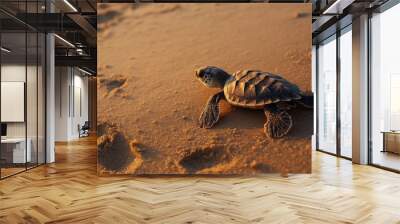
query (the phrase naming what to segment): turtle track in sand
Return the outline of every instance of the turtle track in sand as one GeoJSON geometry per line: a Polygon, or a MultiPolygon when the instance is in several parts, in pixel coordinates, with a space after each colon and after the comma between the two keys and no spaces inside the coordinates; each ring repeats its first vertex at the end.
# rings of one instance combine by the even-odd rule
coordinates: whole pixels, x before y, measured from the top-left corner
{"type": "Polygon", "coordinates": [[[106,88],[107,92],[106,90],[105,96],[116,96],[127,97],[126,94],[125,88],[127,87],[128,83],[128,79],[120,75],[115,75],[107,79],[104,78],[100,79],[100,85],[106,88]]]}
{"type": "Polygon", "coordinates": [[[109,79],[103,79],[99,82],[102,84],[106,87],[108,91],[111,91],[115,89],[123,87],[124,83],[125,85],[127,80],[126,78],[118,77],[113,77],[109,79]]]}
{"type": "Polygon", "coordinates": [[[229,162],[231,156],[229,152],[226,151],[222,145],[220,146],[209,146],[195,149],[195,150],[183,152],[181,158],[179,161],[179,165],[185,169],[187,173],[196,173],[202,170],[210,168],[218,165],[224,163],[229,162]]]}

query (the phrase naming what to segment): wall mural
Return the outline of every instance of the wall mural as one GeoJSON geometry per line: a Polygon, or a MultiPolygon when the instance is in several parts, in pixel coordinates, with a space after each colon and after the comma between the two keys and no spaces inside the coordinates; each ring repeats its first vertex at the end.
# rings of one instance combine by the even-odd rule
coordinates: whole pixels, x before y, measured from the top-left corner
{"type": "Polygon", "coordinates": [[[281,173],[311,173],[311,137],[313,130],[313,96],[311,92],[311,4],[223,4],[117,4],[106,3],[99,4],[98,31],[98,171],[100,175],[127,174],[232,174],[281,173]]]}

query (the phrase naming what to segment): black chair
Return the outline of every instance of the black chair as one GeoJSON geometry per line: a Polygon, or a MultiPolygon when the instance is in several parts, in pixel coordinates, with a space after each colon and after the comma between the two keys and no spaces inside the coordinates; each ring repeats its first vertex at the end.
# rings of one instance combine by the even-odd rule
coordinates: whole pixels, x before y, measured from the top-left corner
{"type": "Polygon", "coordinates": [[[81,137],[85,137],[89,136],[90,125],[89,121],[85,121],[84,125],[80,127],[80,125],[78,125],[79,133],[79,138],[81,137]]]}

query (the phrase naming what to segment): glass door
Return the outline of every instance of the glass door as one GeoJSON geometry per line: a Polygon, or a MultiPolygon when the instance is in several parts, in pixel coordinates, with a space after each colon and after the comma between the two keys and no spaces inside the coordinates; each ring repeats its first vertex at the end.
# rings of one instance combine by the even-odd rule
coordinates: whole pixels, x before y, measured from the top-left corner
{"type": "MultiPolygon", "coordinates": [[[[12,27],[1,21],[0,22],[0,94],[0,112],[1,133],[0,156],[0,179],[10,176],[45,163],[45,60],[46,56],[45,49],[46,40],[44,34],[4,13],[0,12],[0,20],[7,20],[10,24],[13,20],[12,27]]],[[[0,1],[0,7],[8,6],[14,9],[22,15],[24,13],[40,13],[44,12],[42,6],[45,1],[17,2],[4,2],[0,1]]]]}

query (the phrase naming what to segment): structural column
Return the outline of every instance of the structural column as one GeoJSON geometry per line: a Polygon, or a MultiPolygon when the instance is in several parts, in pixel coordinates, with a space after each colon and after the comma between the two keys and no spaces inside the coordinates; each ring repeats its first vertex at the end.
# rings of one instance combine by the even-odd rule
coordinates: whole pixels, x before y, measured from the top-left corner
{"type": "Polygon", "coordinates": [[[368,15],[365,14],[353,19],[352,28],[353,33],[352,36],[352,70],[353,75],[352,84],[352,93],[353,97],[352,102],[352,159],[354,163],[361,164],[368,164],[368,29],[368,15]]]}
{"type": "MultiPolygon", "coordinates": [[[[54,142],[55,128],[55,43],[54,34],[48,33],[46,36],[46,97],[46,163],[50,163],[55,162],[55,146],[54,142]]],[[[46,1],[46,12],[54,12],[54,7],[51,1],[46,1]]]]}

